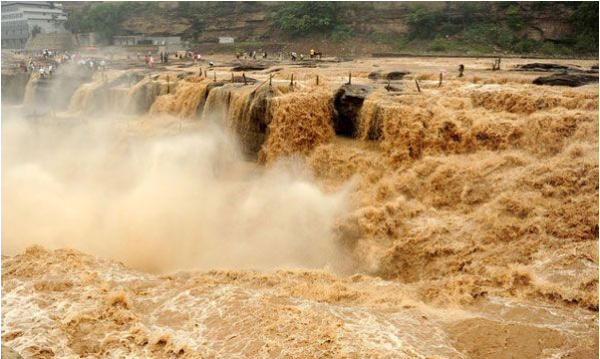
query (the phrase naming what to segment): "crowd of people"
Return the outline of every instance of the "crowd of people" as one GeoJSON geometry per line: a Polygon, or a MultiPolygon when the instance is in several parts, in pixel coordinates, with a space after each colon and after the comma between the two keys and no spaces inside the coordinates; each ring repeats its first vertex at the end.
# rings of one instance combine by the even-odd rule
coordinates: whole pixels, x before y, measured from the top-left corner
{"type": "MultiPolygon", "coordinates": [[[[176,59],[182,59],[186,58],[191,60],[195,63],[201,61],[202,55],[197,52],[187,51],[183,54],[179,52],[171,53],[164,51],[159,53],[160,59],[160,63],[164,64],[168,63],[171,56],[172,56],[176,59]]],[[[150,50],[144,57],[144,62],[148,67],[153,67],[156,61],[155,61],[153,53],[150,50]]],[[[137,59],[141,61],[141,54],[139,51],[137,54],[137,59]]],[[[127,57],[129,58],[129,54],[127,57]]]]}
{"type": "MultiPolygon", "coordinates": [[[[257,51],[253,51],[249,53],[247,52],[236,52],[236,57],[238,60],[243,58],[245,60],[250,59],[256,60],[259,53],[262,59],[267,59],[268,55],[267,51],[259,50],[257,51]]],[[[291,61],[304,60],[306,54],[300,53],[299,55],[296,51],[292,51],[287,54],[291,61]]],[[[310,49],[309,54],[309,59],[322,59],[322,52],[314,49],[310,49]]],[[[281,52],[277,55],[280,61],[286,56],[281,52]]]]}
{"type": "MultiPolygon", "coordinates": [[[[40,79],[51,78],[62,64],[70,63],[86,67],[91,71],[103,71],[107,69],[108,64],[106,58],[101,58],[89,56],[85,56],[78,53],[73,54],[66,51],[60,51],[49,49],[44,49],[40,51],[32,54],[18,65],[21,71],[28,73],[36,73],[40,79]]],[[[171,57],[182,60],[186,59],[197,63],[203,60],[203,56],[197,51],[187,50],[187,51],[175,52],[171,53],[164,51],[156,53],[149,52],[143,56],[144,63],[149,67],[153,67],[156,61],[154,56],[159,56],[161,64],[168,64],[171,57]]],[[[269,54],[266,50],[259,49],[248,52],[236,52],[236,58],[245,60],[250,59],[256,60],[258,58],[267,59],[269,54]]],[[[280,52],[275,55],[282,62],[287,56],[291,61],[304,60],[305,54],[292,51],[288,53],[280,52]]],[[[318,50],[310,49],[307,55],[312,59],[322,59],[322,53],[318,50]]],[[[142,56],[139,51],[136,58],[141,61],[142,56]]],[[[126,58],[131,58],[128,54],[126,58]]]]}
{"type": "Polygon", "coordinates": [[[107,69],[108,64],[106,59],[102,58],[99,60],[91,57],[87,57],[80,54],[73,54],[66,51],[58,51],[47,49],[41,50],[43,51],[33,53],[25,60],[20,62],[18,66],[21,71],[25,73],[36,73],[40,79],[46,79],[53,76],[58,68],[65,64],[75,64],[80,66],[84,66],[91,71],[103,71],[107,69]]]}

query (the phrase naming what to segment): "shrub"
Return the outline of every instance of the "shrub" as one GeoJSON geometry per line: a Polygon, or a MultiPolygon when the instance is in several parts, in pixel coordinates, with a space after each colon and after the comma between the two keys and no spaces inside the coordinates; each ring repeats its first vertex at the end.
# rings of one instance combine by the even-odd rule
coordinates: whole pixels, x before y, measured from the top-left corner
{"type": "Polygon", "coordinates": [[[520,30],[521,29],[523,25],[521,19],[521,17],[519,11],[519,6],[516,4],[511,4],[506,10],[507,19],[507,23],[509,27],[516,30],[520,30]]]}
{"type": "Polygon", "coordinates": [[[342,42],[351,38],[352,38],[354,33],[352,28],[350,26],[346,25],[337,25],[333,30],[330,37],[332,42],[336,42],[337,43],[342,42]]]}
{"type": "Polygon", "coordinates": [[[535,41],[528,39],[524,39],[516,43],[514,47],[514,51],[518,53],[525,53],[532,52],[535,48],[537,44],[535,41]]]}
{"type": "Polygon", "coordinates": [[[493,44],[505,48],[509,48],[514,43],[515,39],[513,32],[509,29],[488,23],[481,24],[469,27],[465,33],[464,37],[467,42],[477,44],[493,44]]]}
{"type": "Polygon", "coordinates": [[[43,31],[42,30],[40,26],[36,25],[32,27],[31,34],[32,38],[34,38],[39,34],[43,31]]]}
{"type": "Polygon", "coordinates": [[[431,38],[436,34],[436,28],[440,21],[441,15],[438,11],[425,9],[423,6],[415,6],[411,8],[407,18],[407,22],[410,28],[410,34],[411,38],[422,38],[426,39],[431,38]]]}
{"type": "Polygon", "coordinates": [[[598,53],[598,44],[599,38],[598,34],[599,20],[599,6],[598,2],[581,2],[573,14],[570,20],[571,24],[577,35],[574,39],[574,46],[576,51],[587,53],[598,53]]]}
{"type": "Polygon", "coordinates": [[[446,51],[449,47],[449,42],[442,36],[438,34],[435,38],[430,45],[429,50],[438,52],[442,51],[446,51]]]}
{"type": "Polygon", "coordinates": [[[271,15],[271,19],[277,27],[291,35],[297,35],[332,30],[335,26],[337,22],[338,5],[334,2],[328,1],[318,2],[304,1],[302,2],[292,2],[286,3],[277,11],[271,15]]]}

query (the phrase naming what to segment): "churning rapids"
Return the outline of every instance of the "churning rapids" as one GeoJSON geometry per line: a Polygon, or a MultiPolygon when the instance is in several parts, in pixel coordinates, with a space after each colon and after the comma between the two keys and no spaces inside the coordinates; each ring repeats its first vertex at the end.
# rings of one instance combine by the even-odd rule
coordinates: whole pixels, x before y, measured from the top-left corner
{"type": "MultiPolygon", "coordinates": [[[[226,62],[200,75],[197,67],[178,62],[151,70],[130,65],[92,74],[75,66],[65,66],[49,81],[3,72],[2,148],[2,344],[28,358],[598,358],[598,84],[572,88],[536,86],[530,82],[541,74],[507,71],[525,59],[505,60],[501,71],[489,71],[492,59],[410,59],[305,62],[311,66],[272,61],[259,70],[236,74],[226,62]],[[460,63],[466,64],[465,78],[453,73],[460,63]],[[439,69],[449,70],[439,86],[439,69]]],[[[563,61],[568,66],[590,67],[591,61],[563,61]]]]}

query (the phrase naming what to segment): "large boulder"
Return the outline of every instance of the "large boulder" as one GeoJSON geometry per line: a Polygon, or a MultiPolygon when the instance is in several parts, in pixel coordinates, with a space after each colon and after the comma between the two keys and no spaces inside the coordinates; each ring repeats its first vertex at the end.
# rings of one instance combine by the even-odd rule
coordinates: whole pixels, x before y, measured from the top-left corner
{"type": "Polygon", "coordinates": [[[351,136],[354,137],[359,126],[360,116],[360,111],[365,99],[372,91],[372,87],[361,85],[352,85],[346,84],[339,88],[334,95],[334,107],[335,111],[334,120],[334,129],[337,135],[351,136]]]}
{"type": "Polygon", "coordinates": [[[578,87],[591,83],[598,83],[598,76],[587,75],[577,74],[555,74],[550,76],[545,76],[536,78],[532,83],[538,85],[559,86],[578,87]]]}

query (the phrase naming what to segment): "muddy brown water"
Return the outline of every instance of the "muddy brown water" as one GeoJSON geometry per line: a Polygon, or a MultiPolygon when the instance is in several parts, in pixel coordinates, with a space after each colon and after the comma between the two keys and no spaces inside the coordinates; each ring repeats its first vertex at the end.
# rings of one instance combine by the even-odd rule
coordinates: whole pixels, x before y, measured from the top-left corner
{"type": "MultiPolygon", "coordinates": [[[[139,76],[132,84],[127,72],[147,69],[111,70],[78,87],[67,106],[31,117],[30,104],[38,96],[32,83],[25,104],[2,108],[2,255],[2,342],[26,358],[116,357],[189,358],[589,358],[598,356],[598,84],[569,88],[535,86],[530,82],[540,74],[507,71],[527,59],[503,59],[503,71],[490,71],[492,59],[385,58],[328,64],[328,68],[300,68],[282,63],[268,88],[269,70],[247,73],[258,80],[256,84],[227,83],[232,72],[217,64],[216,79],[182,75],[175,63],[156,76],[139,76]],[[336,136],[332,123],[332,96],[352,72],[352,83],[374,87],[357,116],[355,137],[336,136]],[[402,89],[398,94],[385,91],[386,81],[368,80],[369,72],[410,71],[393,85],[402,89]],[[457,78],[459,64],[465,64],[465,77],[457,78]]],[[[598,61],[562,60],[556,62],[571,66],[591,66],[598,61]]]]}

